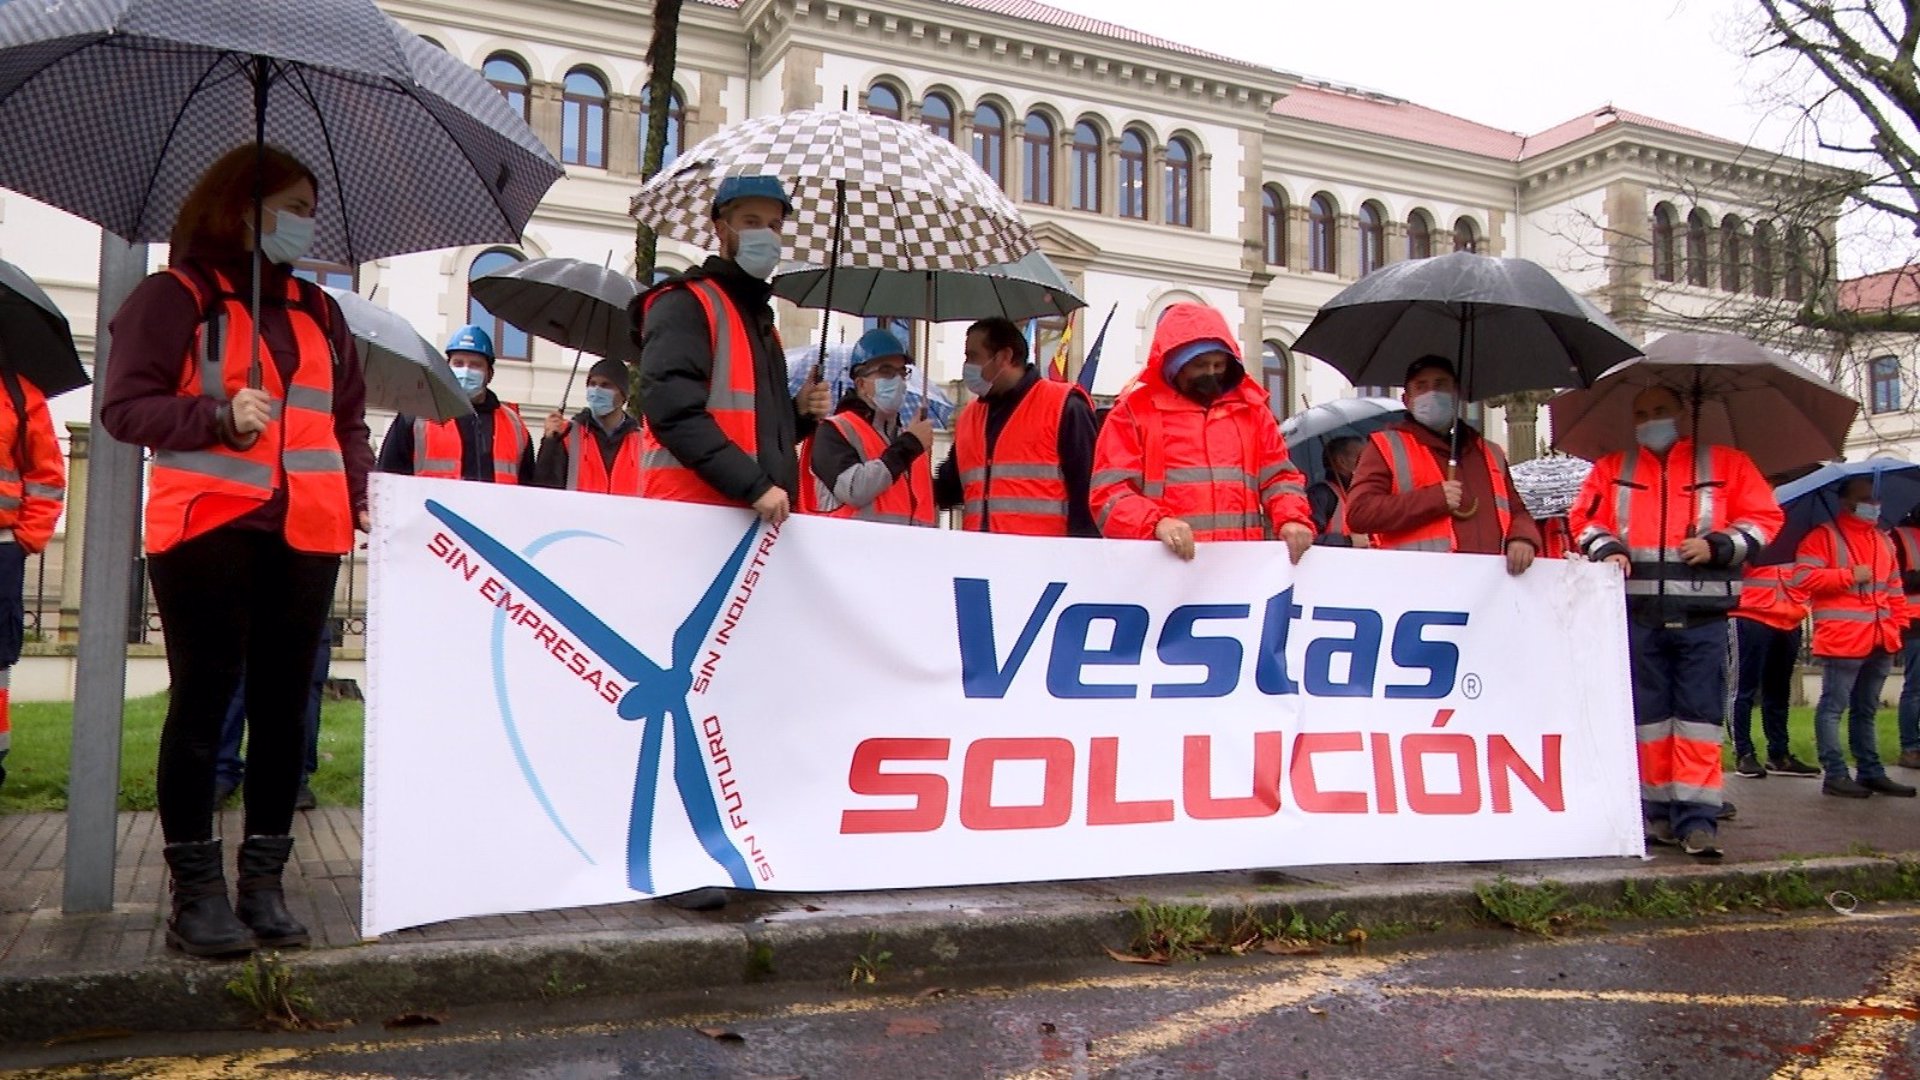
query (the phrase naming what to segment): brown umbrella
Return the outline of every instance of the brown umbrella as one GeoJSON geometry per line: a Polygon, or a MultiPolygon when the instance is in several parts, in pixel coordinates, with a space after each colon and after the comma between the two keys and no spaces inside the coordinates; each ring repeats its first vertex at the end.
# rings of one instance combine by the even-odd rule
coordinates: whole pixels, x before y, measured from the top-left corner
{"type": "Polygon", "coordinates": [[[1663,385],[1679,395],[1685,407],[1680,424],[1682,435],[1745,451],[1763,473],[1773,474],[1840,457],[1846,435],[1859,409],[1858,402],[1802,365],[1738,335],[1718,333],[1670,333],[1646,346],[1644,358],[1619,365],[1588,388],[1564,392],[1548,402],[1555,448],[1592,460],[1634,446],[1633,398],[1646,388],[1663,385]]]}

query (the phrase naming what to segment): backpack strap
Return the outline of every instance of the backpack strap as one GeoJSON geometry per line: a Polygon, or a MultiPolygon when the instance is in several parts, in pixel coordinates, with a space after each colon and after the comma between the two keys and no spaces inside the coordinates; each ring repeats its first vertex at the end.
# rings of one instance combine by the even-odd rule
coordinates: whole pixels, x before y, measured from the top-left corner
{"type": "Polygon", "coordinates": [[[31,446],[29,436],[27,403],[19,375],[11,369],[0,371],[0,382],[4,382],[5,391],[17,417],[16,439],[14,449],[14,468],[24,480],[30,470],[31,446]]]}

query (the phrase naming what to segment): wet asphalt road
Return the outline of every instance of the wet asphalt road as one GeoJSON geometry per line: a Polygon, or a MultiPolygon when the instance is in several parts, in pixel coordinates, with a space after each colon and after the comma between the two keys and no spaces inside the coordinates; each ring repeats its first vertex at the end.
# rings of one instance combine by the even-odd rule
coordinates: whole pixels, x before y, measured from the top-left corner
{"type": "Polygon", "coordinates": [[[1824,915],[1605,932],[1552,941],[1498,933],[1358,952],[1342,948],[1317,955],[1206,961],[1162,968],[1107,963],[1025,985],[954,986],[886,970],[873,990],[758,991],[641,1001],[535,1005],[519,1010],[451,1017],[441,1026],[388,1032],[370,1024],[331,1035],[217,1036],[53,1048],[0,1064],[47,1066],[0,1076],[56,1080],[318,1080],[323,1077],[590,1080],[609,1078],[933,1080],[1213,1077],[1255,1080],[1484,1077],[1887,1078],[1920,1079],[1920,909],[1897,907],[1847,917],[1824,915]]]}

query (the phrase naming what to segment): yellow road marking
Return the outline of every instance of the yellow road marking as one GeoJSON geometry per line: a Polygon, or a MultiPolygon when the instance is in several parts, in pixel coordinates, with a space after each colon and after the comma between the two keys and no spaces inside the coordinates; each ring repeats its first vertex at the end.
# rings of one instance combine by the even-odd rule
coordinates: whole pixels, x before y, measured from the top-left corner
{"type": "Polygon", "coordinates": [[[1661,1005],[1690,1005],[1733,1008],[1840,1008],[1849,1003],[1836,1001],[1771,995],[1700,994],[1680,992],[1612,990],[1582,990],[1566,988],[1443,987],[1395,985],[1380,988],[1381,995],[1388,997],[1431,996],[1452,999],[1547,1002],[1553,1001],[1661,1005]]]}
{"type": "Polygon", "coordinates": [[[1838,1080],[1881,1075],[1883,1063],[1906,1046],[1916,1027],[1910,1011],[1920,1004],[1920,948],[1915,948],[1898,960],[1888,974],[1885,989],[1862,997],[1844,1006],[1864,1010],[1888,1010],[1888,1014],[1843,1017],[1837,1034],[1824,1051],[1799,1056],[1778,1068],[1769,1080],[1838,1080]]]}

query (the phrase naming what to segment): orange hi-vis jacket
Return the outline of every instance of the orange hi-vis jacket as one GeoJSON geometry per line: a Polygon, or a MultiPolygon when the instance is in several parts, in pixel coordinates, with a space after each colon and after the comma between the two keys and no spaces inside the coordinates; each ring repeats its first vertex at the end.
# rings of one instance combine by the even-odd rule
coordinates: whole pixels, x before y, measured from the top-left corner
{"type": "Polygon", "coordinates": [[[1244,375],[1210,405],[1202,406],[1165,382],[1163,355],[1197,341],[1220,341],[1239,359],[1236,337],[1216,310],[1198,305],[1175,305],[1161,321],[1135,388],[1119,401],[1100,430],[1094,454],[1090,504],[1104,537],[1151,540],[1159,523],[1170,516],[1189,523],[1196,541],[1257,540],[1272,538],[1283,524],[1297,523],[1314,528],[1303,475],[1292,465],[1264,389],[1244,375]]]}
{"type": "Polygon", "coordinates": [[[1825,658],[1863,658],[1876,649],[1898,652],[1908,615],[1892,541],[1872,523],[1848,516],[1814,529],[1800,544],[1791,582],[1810,597],[1814,626],[1813,655],[1825,658]],[[1871,576],[1866,584],[1854,584],[1854,567],[1868,566],[1871,576]]]}
{"type": "Polygon", "coordinates": [[[11,530],[13,539],[27,554],[44,552],[65,504],[65,478],[64,455],[60,450],[44,394],[27,379],[14,375],[26,410],[23,417],[12,407],[9,394],[0,393],[0,530],[11,530]]]}
{"type": "Polygon", "coordinates": [[[1657,601],[1678,611],[1731,612],[1737,605],[1741,589],[1741,567],[1776,536],[1785,518],[1763,476],[1744,453],[1729,447],[1700,444],[1683,437],[1662,458],[1641,446],[1607,455],[1596,462],[1572,508],[1569,519],[1576,547],[1589,559],[1598,562],[1615,554],[1626,554],[1631,562],[1625,589],[1630,601],[1657,601]],[[1678,547],[1692,536],[1710,539],[1716,533],[1731,545],[1731,559],[1721,565],[1694,567],[1682,562],[1678,547]]]}
{"type": "MultiPolygon", "coordinates": [[[[935,526],[937,508],[934,500],[930,454],[924,453],[915,456],[906,473],[864,508],[839,502],[832,510],[823,509],[819,493],[822,484],[813,473],[813,440],[810,436],[802,446],[800,457],[800,512],[822,516],[899,525],[935,526]]],[[[826,418],[822,423],[834,425],[865,462],[876,460],[886,452],[890,442],[870,423],[854,412],[840,412],[826,418]]]]}
{"type": "Polygon", "coordinates": [[[1535,519],[1542,538],[1541,558],[1556,559],[1565,557],[1572,549],[1567,517],[1561,516],[1535,519]]]}
{"type": "Polygon", "coordinates": [[[982,532],[984,523],[990,523],[992,533],[1060,537],[1068,536],[1068,492],[1059,457],[1059,435],[1063,413],[1070,395],[1086,393],[1076,385],[1041,378],[1026,391],[996,439],[990,460],[986,451],[987,404],[977,399],[966,404],[957,422],[954,445],[955,464],[960,473],[963,496],[963,529],[982,532]]]}
{"type": "MultiPolygon", "coordinates": [[[[1440,486],[1448,478],[1431,450],[1415,442],[1407,433],[1391,428],[1374,432],[1369,439],[1391,468],[1395,495],[1403,495],[1423,488],[1440,486]]],[[[1503,450],[1491,441],[1480,437],[1463,453],[1459,468],[1484,467],[1492,481],[1493,507],[1503,537],[1510,536],[1514,510],[1506,492],[1507,461],[1503,450]]],[[[1445,513],[1420,526],[1400,532],[1373,534],[1373,544],[1382,549],[1445,552],[1458,550],[1452,515],[1445,513]]]]}
{"type": "MultiPolygon", "coordinates": [[[[262,388],[273,400],[266,430],[245,450],[218,443],[196,451],[155,451],[146,508],[146,549],[154,555],[232,522],[265,503],[284,486],[287,503],[283,536],[291,549],[312,554],[342,555],[352,548],[353,520],[344,462],[333,417],[335,356],[326,328],[311,308],[327,301],[316,291],[308,297],[299,278],[287,279],[286,310],[299,354],[291,384],[285,383],[263,340],[260,344],[262,388]]],[[[188,355],[182,358],[181,396],[227,399],[248,385],[256,329],[247,301],[223,275],[214,273],[215,296],[193,275],[176,268],[171,270],[210,316],[201,322],[188,355]]]]}
{"type": "Polygon", "coordinates": [[[630,431],[621,439],[611,471],[607,466],[592,434],[583,430],[584,424],[591,421],[575,421],[570,424],[564,439],[569,461],[567,489],[607,494],[638,496],[641,492],[640,445],[641,436],[638,429],[630,431]]]}
{"type": "MultiPolygon", "coordinates": [[[[705,313],[714,354],[706,408],[725,437],[750,456],[757,454],[756,383],[753,346],[747,323],[721,286],[709,279],[693,278],[683,284],[699,301],[705,313]]],[[[692,468],[683,464],[661,443],[648,424],[641,431],[641,495],[652,498],[717,505],[740,505],[706,483],[692,468]]],[[[644,310],[648,310],[666,290],[657,289],[647,295],[644,310]]]]}
{"type": "MultiPolygon", "coordinates": [[[[462,443],[456,420],[437,421],[415,417],[413,430],[414,442],[414,475],[420,477],[454,479],[462,479],[462,443]]],[[[493,416],[492,460],[493,484],[518,485],[520,464],[531,437],[515,406],[502,401],[493,416]]]]}
{"type": "Polygon", "coordinates": [[[1780,631],[1792,631],[1805,620],[1808,610],[1804,589],[1791,583],[1796,568],[1790,564],[1749,568],[1744,577],[1738,607],[1733,611],[1734,616],[1747,619],[1780,631]]]}
{"type": "MultiPolygon", "coordinates": [[[[1892,529],[1892,536],[1903,574],[1920,574],[1920,528],[1903,525],[1892,529]]],[[[1920,593],[1906,592],[1910,615],[1920,616],[1920,593]]]]}

